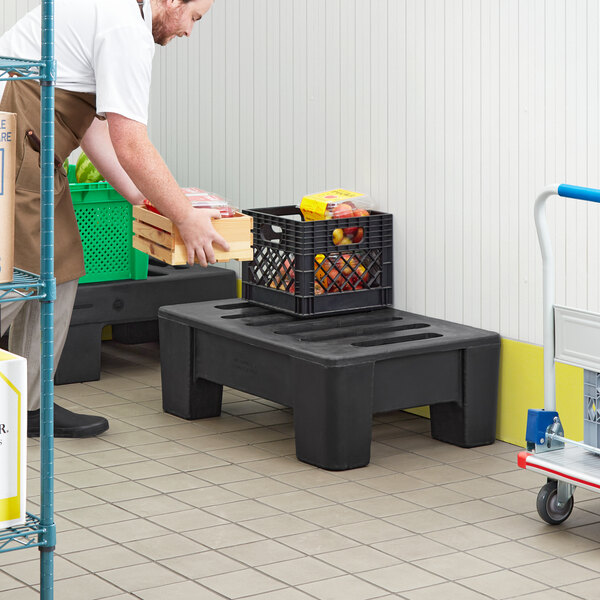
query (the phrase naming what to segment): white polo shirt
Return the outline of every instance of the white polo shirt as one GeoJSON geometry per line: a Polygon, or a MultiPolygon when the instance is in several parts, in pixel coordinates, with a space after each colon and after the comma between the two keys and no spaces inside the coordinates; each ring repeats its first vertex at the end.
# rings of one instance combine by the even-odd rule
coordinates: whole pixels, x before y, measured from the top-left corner
{"type": "MultiPolygon", "coordinates": [[[[97,114],[103,115],[107,112],[114,112],[147,125],[152,64],[155,48],[152,32],[152,17],[150,0],[144,0],[143,6],[144,16],[143,20],[136,0],[55,0],[55,56],[57,63],[57,76],[56,87],[64,90],[96,93],[97,114]]],[[[39,6],[22,18],[0,38],[0,56],[39,60],[41,53],[41,10],[39,6]]]]}

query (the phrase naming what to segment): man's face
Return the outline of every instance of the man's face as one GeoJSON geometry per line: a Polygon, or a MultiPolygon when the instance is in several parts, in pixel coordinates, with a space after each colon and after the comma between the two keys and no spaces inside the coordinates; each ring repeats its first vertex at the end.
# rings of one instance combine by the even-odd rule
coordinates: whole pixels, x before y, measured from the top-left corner
{"type": "Polygon", "coordinates": [[[152,30],[155,43],[163,46],[170,42],[175,37],[190,36],[194,24],[201,19],[212,6],[214,0],[193,0],[184,4],[181,0],[159,0],[153,4],[153,17],[152,30]]]}

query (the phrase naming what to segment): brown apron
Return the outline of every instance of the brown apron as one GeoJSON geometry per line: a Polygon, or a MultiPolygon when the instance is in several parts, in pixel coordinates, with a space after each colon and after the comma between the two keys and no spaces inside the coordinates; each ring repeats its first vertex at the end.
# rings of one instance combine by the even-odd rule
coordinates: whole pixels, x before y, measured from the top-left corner
{"type": "MultiPolygon", "coordinates": [[[[17,112],[16,189],[15,231],[15,267],[40,274],[40,158],[38,142],[40,134],[40,86],[36,81],[21,80],[7,82],[0,106],[0,111],[17,112]]],[[[96,94],[75,92],[55,89],[55,219],[54,223],[55,243],[55,276],[58,284],[78,278],[85,274],[82,245],[70,193],[67,177],[62,165],[66,157],[79,146],[82,138],[96,115],[96,94]]]]}

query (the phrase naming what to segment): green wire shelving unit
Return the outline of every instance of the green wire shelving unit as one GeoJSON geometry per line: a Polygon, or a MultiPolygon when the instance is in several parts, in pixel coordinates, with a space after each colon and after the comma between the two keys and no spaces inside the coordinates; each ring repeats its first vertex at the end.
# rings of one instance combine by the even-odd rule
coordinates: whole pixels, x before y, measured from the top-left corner
{"type": "Polygon", "coordinates": [[[28,514],[25,525],[0,530],[0,553],[34,547],[38,547],[40,551],[40,594],[42,600],[52,600],[54,593],[54,551],[56,543],[56,527],[54,521],[54,461],[53,408],[54,400],[53,377],[53,337],[54,303],[56,296],[56,281],[54,275],[54,90],[56,75],[56,65],[54,53],[54,0],[41,0],[41,60],[24,60],[0,56],[0,80],[17,79],[35,79],[40,81],[41,99],[41,266],[39,275],[17,270],[11,283],[0,285],[0,303],[16,301],[41,301],[41,357],[40,364],[41,386],[40,436],[41,452],[41,503],[39,516],[28,514]]]}

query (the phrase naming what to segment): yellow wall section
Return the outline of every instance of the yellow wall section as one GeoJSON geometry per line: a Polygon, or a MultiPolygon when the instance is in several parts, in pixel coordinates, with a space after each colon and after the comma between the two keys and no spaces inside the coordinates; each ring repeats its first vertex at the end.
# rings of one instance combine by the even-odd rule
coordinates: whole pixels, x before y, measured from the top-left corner
{"type": "MultiPolygon", "coordinates": [[[[506,339],[502,339],[500,369],[497,426],[497,439],[520,446],[526,447],[525,434],[528,408],[544,408],[543,389],[543,347],[506,339]]],[[[556,363],[556,385],[557,407],[565,433],[565,437],[578,441],[583,440],[583,369],[556,363]]],[[[429,406],[412,409],[406,411],[429,418],[429,406]]]]}
{"type": "MultiPolygon", "coordinates": [[[[525,445],[525,433],[528,408],[544,408],[543,389],[543,347],[506,339],[502,339],[497,432],[498,439],[521,446],[525,445]]],[[[565,433],[565,437],[578,441],[583,439],[583,369],[556,363],[556,385],[557,407],[565,433]]]]}

